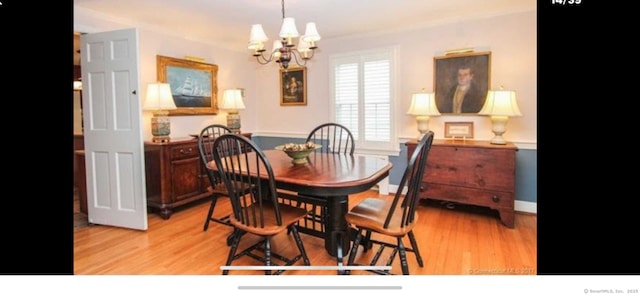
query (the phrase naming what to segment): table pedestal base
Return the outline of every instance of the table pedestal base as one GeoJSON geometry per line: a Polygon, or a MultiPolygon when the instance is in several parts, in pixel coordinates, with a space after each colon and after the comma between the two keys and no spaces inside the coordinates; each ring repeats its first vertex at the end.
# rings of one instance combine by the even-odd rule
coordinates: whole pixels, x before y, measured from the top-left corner
{"type": "Polygon", "coordinates": [[[325,227],[326,231],[325,242],[325,248],[329,254],[335,257],[337,255],[338,241],[341,240],[343,245],[342,248],[343,249],[342,253],[348,253],[350,248],[350,240],[348,228],[348,225],[345,219],[345,216],[348,211],[348,196],[336,196],[327,198],[327,216],[325,216],[325,227]],[[342,235],[341,239],[338,235],[342,235]]]}

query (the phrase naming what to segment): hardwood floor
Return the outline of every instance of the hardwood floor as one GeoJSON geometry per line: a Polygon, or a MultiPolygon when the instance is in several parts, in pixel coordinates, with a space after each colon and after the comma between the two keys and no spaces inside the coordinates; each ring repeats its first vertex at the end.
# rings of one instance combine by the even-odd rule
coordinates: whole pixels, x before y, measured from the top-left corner
{"type": "MultiPolygon", "coordinates": [[[[201,230],[210,203],[204,201],[175,210],[170,219],[164,220],[154,213],[150,213],[148,218],[149,230],[141,231],[98,225],[92,225],[74,230],[74,273],[78,275],[100,274],[121,275],[150,274],[179,274],[202,275],[221,274],[220,266],[224,265],[228,252],[226,237],[231,231],[230,227],[211,222],[207,232],[201,230]]],[[[418,210],[419,216],[418,224],[414,230],[425,266],[419,267],[412,253],[407,253],[411,275],[534,275],[537,271],[537,219],[536,215],[516,213],[514,229],[506,228],[491,210],[459,205],[452,209],[436,201],[422,201],[418,210]]],[[[313,266],[336,266],[335,259],[326,253],[322,239],[301,233],[304,245],[313,266]]],[[[288,257],[298,253],[291,235],[281,234],[273,238],[272,250],[288,257]]],[[[335,271],[313,270],[287,270],[282,275],[335,275],[335,271]]],[[[379,195],[374,190],[350,196],[349,202],[351,207],[366,197],[390,197],[379,195]]],[[[220,198],[216,207],[217,216],[230,210],[228,198],[220,198]]],[[[248,258],[234,261],[234,265],[261,265],[258,261],[248,258]]],[[[261,271],[234,271],[230,275],[263,275],[261,271]]],[[[363,254],[360,250],[356,261],[372,257],[375,251],[369,251],[363,254]]],[[[401,274],[397,257],[392,267],[392,273],[401,274]]],[[[247,235],[243,239],[242,247],[254,241],[255,237],[247,235]]],[[[364,271],[352,271],[352,275],[369,275],[364,271]]],[[[303,265],[300,261],[294,265],[303,265]]]]}

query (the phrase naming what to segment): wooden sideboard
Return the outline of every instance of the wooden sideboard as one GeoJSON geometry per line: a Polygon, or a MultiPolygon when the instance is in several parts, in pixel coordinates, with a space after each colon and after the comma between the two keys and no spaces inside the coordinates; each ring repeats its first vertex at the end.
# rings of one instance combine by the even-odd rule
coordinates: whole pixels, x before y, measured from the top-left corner
{"type": "MultiPolygon", "coordinates": [[[[458,203],[488,207],[498,211],[502,222],[508,227],[513,228],[515,213],[514,207],[515,189],[515,156],[518,148],[510,142],[505,145],[491,145],[488,141],[434,140],[428,157],[426,169],[420,191],[420,197],[458,203]]],[[[406,143],[409,158],[415,149],[417,142],[413,140],[406,143]]]]}
{"type": "MultiPolygon", "coordinates": [[[[146,191],[147,195],[147,207],[152,211],[157,211],[163,219],[169,219],[175,208],[184,205],[209,197],[211,195],[207,191],[209,184],[205,169],[200,162],[196,138],[177,140],[165,143],[144,142],[144,146],[146,191]]],[[[86,214],[86,184],[84,172],[84,151],[76,151],[76,159],[78,166],[76,180],[79,184],[79,197],[82,211],[86,214]]],[[[251,138],[251,133],[243,133],[242,135],[251,138]]]]}
{"type": "MultiPolygon", "coordinates": [[[[193,138],[189,140],[161,143],[145,142],[145,167],[147,198],[147,206],[153,210],[159,210],[159,215],[164,219],[170,218],[174,208],[211,196],[206,190],[210,186],[206,170],[200,162],[197,139],[193,138]]],[[[251,133],[242,133],[246,137],[251,138],[251,133]]]]}

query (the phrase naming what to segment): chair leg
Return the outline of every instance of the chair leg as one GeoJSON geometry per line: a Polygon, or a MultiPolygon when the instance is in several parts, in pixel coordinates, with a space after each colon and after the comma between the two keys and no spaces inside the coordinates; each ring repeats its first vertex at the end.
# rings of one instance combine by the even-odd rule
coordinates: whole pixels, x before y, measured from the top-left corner
{"type": "Polygon", "coordinates": [[[213,194],[207,217],[204,224],[203,231],[207,231],[210,222],[213,216],[212,217],[217,200],[218,196],[215,194],[213,194]]]}
{"type": "Polygon", "coordinates": [[[304,265],[310,266],[308,265],[311,265],[304,247],[298,231],[296,226],[292,224],[288,227],[291,232],[293,235],[296,242],[298,248],[302,256],[304,265]]]}
{"type": "Polygon", "coordinates": [[[406,251],[402,241],[402,237],[397,237],[397,245],[401,263],[401,267],[403,275],[409,275],[408,263],[407,260],[406,255],[406,251]]]}
{"type": "Polygon", "coordinates": [[[418,245],[415,238],[413,231],[410,231],[408,234],[411,244],[419,266],[422,267],[423,267],[423,261],[418,248],[418,245]]]}
{"type": "MultiPolygon", "coordinates": [[[[236,252],[239,244],[240,238],[242,235],[241,231],[237,229],[234,229],[233,236],[233,241],[230,248],[226,264],[226,266],[230,266],[232,262],[236,252]]],[[[223,270],[223,275],[228,275],[229,271],[230,270],[223,270]]]]}
{"type": "MultiPolygon", "coordinates": [[[[265,238],[264,248],[265,258],[265,266],[271,266],[271,248],[270,237],[268,236],[266,237],[265,238]]],[[[271,273],[271,271],[269,270],[265,270],[265,275],[270,275],[271,273]]]]}
{"type": "Polygon", "coordinates": [[[372,249],[371,236],[372,232],[368,230],[367,229],[365,238],[363,242],[364,242],[363,247],[363,252],[367,252],[368,250],[372,249]]]}
{"type": "MultiPolygon", "coordinates": [[[[358,246],[359,246],[362,235],[363,230],[359,229],[357,233],[354,241],[351,248],[347,265],[354,265],[355,255],[356,257],[358,246]]],[[[350,270],[346,270],[348,271],[345,271],[345,274],[350,274],[350,270]]]]}

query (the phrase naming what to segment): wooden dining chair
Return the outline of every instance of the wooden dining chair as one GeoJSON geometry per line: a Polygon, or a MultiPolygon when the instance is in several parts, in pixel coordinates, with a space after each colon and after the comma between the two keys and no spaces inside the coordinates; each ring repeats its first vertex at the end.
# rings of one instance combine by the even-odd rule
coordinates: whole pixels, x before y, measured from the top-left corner
{"type": "MultiPolygon", "coordinates": [[[[314,152],[325,153],[332,153],[353,155],[355,150],[355,142],[353,134],[346,126],[332,122],[328,122],[319,125],[310,131],[305,142],[312,142],[322,146],[314,152]]],[[[324,226],[324,219],[326,215],[326,199],[322,197],[301,195],[291,201],[298,206],[304,206],[309,209],[309,213],[300,227],[313,229],[321,232],[326,233],[324,226]]]]}
{"type": "MultiPolygon", "coordinates": [[[[368,198],[362,201],[350,210],[345,217],[346,221],[357,233],[350,251],[347,266],[362,265],[354,262],[363,236],[366,233],[364,248],[368,245],[380,245],[371,262],[365,265],[375,266],[385,248],[392,248],[391,253],[386,265],[391,266],[396,255],[399,254],[401,267],[403,275],[409,275],[409,268],[405,252],[414,252],[419,266],[423,268],[423,263],[413,231],[418,218],[417,209],[419,198],[419,191],[427,160],[433,139],[433,131],[428,131],[420,141],[410,158],[397,190],[393,198],[386,200],[378,198],[368,198]],[[377,236],[372,236],[371,233],[395,238],[395,244],[383,241],[377,236]],[[403,239],[407,235],[412,248],[405,247],[403,239]],[[406,189],[406,194],[401,194],[406,189]]],[[[370,270],[372,272],[380,274],[390,274],[390,271],[370,270]]]]}
{"type": "Polygon", "coordinates": [[[323,146],[319,149],[315,152],[336,153],[353,155],[355,150],[355,141],[352,132],[345,126],[337,123],[329,122],[320,125],[314,128],[308,135],[305,142],[313,142],[323,146]]]}
{"type": "MultiPolygon", "coordinates": [[[[274,175],[271,165],[262,150],[251,140],[243,136],[235,134],[223,134],[215,139],[213,144],[214,158],[218,172],[226,187],[231,203],[233,212],[230,221],[234,228],[233,239],[225,266],[230,266],[234,260],[244,256],[248,256],[264,263],[265,266],[277,265],[272,259],[277,259],[283,262],[285,266],[292,265],[302,258],[304,265],[311,265],[298,232],[296,223],[304,218],[308,212],[303,208],[278,203],[278,199],[284,193],[276,190],[274,175]],[[271,250],[271,238],[287,229],[291,231],[300,254],[292,258],[285,257],[271,250]],[[241,239],[247,233],[263,237],[260,241],[248,247],[236,254],[241,239]],[[262,256],[256,255],[256,251],[264,252],[262,256]],[[242,151],[248,149],[253,152],[247,153],[242,151]],[[257,175],[265,175],[266,177],[257,177],[257,175]]],[[[272,274],[280,274],[285,270],[279,270],[272,274]]],[[[222,274],[227,275],[230,270],[224,270],[222,274]]],[[[265,270],[265,274],[271,274],[271,270],[265,270]]]]}
{"type": "Polygon", "coordinates": [[[206,168],[207,163],[213,161],[213,147],[214,139],[223,134],[232,133],[231,129],[223,125],[213,124],[202,129],[198,138],[198,145],[200,160],[203,165],[202,169],[206,169],[210,186],[206,189],[211,195],[211,200],[207,216],[203,228],[203,232],[208,229],[210,221],[213,221],[224,225],[231,226],[229,222],[230,213],[218,218],[214,217],[213,214],[219,196],[227,196],[227,189],[219,176],[212,171],[206,168]]]}

